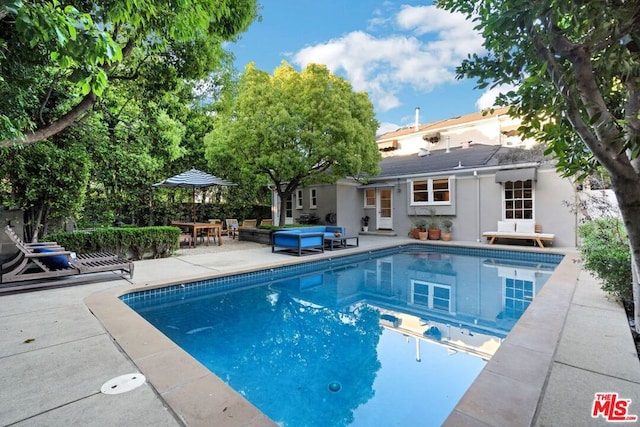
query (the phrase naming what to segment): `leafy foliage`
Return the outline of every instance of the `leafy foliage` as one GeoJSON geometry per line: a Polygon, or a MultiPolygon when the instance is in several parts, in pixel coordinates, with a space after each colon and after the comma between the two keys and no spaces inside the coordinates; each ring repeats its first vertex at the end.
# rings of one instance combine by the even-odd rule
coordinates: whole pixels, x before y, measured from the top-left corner
{"type": "Polygon", "coordinates": [[[176,2],[161,0],[126,0],[114,2],[95,1],[68,3],[55,0],[42,2],[7,1],[0,4],[0,35],[2,60],[0,64],[0,93],[8,103],[0,112],[0,146],[39,141],[50,137],[80,121],[114,80],[136,80],[144,67],[158,65],[169,73],[156,81],[158,86],[175,78],[196,79],[204,78],[218,67],[220,59],[224,57],[221,46],[225,40],[232,40],[247,28],[257,15],[256,0],[191,0],[176,2]]]}
{"type": "MultiPolygon", "coordinates": [[[[211,163],[223,168],[236,180],[264,185],[271,181],[283,205],[297,187],[320,182],[334,182],[346,176],[357,176],[362,173],[376,174],[380,156],[374,141],[378,123],[374,117],[373,107],[365,93],[354,93],[349,83],[343,79],[331,74],[325,66],[311,64],[303,72],[297,72],[286,62],[275,70],[272,76],[250,64],[246,67],[238,85],[225,93],[221,102],[221,111],[214,118],[213,129],[205,139],[207,157],[211,163]]],[[[284,205],[280,213],[284,224],[284,205]]]]}
{"type": "Polygon", "coordinates": [[[622,223],[617,218],[610,218],[591,221],[580,226],[579,233],[583,240],[580,250],[584,263],[584,267],[595,274],[601,281],[603,290],[624,301],[631,301],[633,297],[632,289],[631,260],[629,249],[629,243],[622,223]]]}
{"type": "MultiPolygon", "coordinates": [[[[84,202],[86,188],[89,176],[90,161],[85,146],[72,142],[66,143],[61,148],[47,141],[36,145],[24,147],[5,148],[1,150],[0,176],[6,177],[11,184],[4,188],[5,192],[2,196],[3,204],[20,207],[25,210],[28,224],[33,226],[32,234],[36,234],[41,225],[50,222],[59,222],[78,213],[84,202]]],[[[43,232],[47,231],[45,226],[43,232]]]]}
{"type": "Polygon", "coordinates": [[[586,3],[543,1],[525,3],[505,0],[440,0],[437,5],[449,10],[461,12],[476,22],[476,27],[484,37],[485,53],[472,55],[458,68],[459,77],[465,76],[477,79],[479,88],[507,85],[515,88],[499,98],[499,105],[513,105],[512,113],[524,119],[522,130],[529,136],[548,143],[548,153],[553,153],[559,162],[558,167],[567,175],[587,176],[599,162],[611,170],[613,158],[628,148],[632,151],[626,161],[637,157],[640,148],[638,106],[640,71],[640,23],[637,19],[637,4],[630,2],[613,2],[598,0],[586,3]]]}

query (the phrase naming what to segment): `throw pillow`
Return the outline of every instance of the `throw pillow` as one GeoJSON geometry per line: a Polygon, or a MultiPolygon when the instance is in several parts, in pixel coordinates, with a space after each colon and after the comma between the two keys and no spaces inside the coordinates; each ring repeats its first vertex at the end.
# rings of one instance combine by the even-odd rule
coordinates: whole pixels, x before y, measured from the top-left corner
{"type": "Polygon", "coordinates": [[[514,232],[515,228],[515,223],[511,221],[498,221],[497,227],[497,231],[500,232],[514,232]]]}
{"type": "Polygon", "coordinates": [[[516,224],[516,232],[521,233],[531,234],[535,233],[535,223],[532,221],[518,221],[516,224]]]}

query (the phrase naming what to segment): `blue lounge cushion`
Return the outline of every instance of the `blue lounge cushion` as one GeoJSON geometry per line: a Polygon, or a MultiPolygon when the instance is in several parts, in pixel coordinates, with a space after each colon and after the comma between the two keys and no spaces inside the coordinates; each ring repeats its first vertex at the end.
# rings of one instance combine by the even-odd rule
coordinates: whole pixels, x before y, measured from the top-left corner
{"type": "MultiPolygon", "coordinates": [[[[53,270],[66,269],[71,267],[68,260],[67,256],[63,255],[51,255],[53,256],[41,257],[39,260],[49,268],[53,270]]],[[[43,247],[34,248],[34,252],[39,253],[49,253],[55,252],[59,251],[43,247]]]]}
{"type": "Polygon", "coordinates": [[[287,232],[275,232],[273,238],[274,242],[277,246],[281,246],[297,248],[299,246],[303,248],[318,246],[323,244],[323,239],[319,236],[297,231],[291,232],[285,231],[287,232]]]}

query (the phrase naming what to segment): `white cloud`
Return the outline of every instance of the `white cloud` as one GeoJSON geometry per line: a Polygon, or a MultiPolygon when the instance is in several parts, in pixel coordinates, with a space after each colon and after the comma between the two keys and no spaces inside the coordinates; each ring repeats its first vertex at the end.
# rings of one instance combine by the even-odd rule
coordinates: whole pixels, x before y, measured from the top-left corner
{"type": "Polygon", "coordinates": [[[494,88],[488,90],[484,92],[482,96],[476,101],[476,105],[479,110],[494,107],[496,99],[500,93],[505,93],[512,90],[517,90],[517,87],[510,85],[501,85],[494,88]]]}
{"type": "Polygon", "coordinates": [[[481,51],[482,38],[473,29],[473,24],[465,20],[461,14],[454,14],[429,6],[410,7],[405,5],[396,15],[388,19],[376,12],[376,17],[369,23],[371,32],[389,22],[393,24],[394,33],[377,36],[363,31],[354,31],[329,41],[304,48],[292,55],[292,62],[303,68],[310,63],[325,64],[332,72],[342,75],[349,80],[356,91],[367,91],[377,110],[384,112],[400,106],[399,93],[406,89],[421,93],[427,93],[437,86],[450,83],[455,79],[455,69],[468,54],[481,51]]]}

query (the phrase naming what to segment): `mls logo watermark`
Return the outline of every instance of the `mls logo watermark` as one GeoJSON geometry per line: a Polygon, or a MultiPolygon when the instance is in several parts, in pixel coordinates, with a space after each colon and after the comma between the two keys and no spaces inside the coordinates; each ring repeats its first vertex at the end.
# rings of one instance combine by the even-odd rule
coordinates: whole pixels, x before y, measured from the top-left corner
{"type": "Polygon", "coordinates": [[[628,414],[631,399],[623,399],[618,397],[618,393],[596,393],[591,414],[594,419],[601,416],[607,421],[612,422],[634,422],[638,419],[637,415],[628,414]]]}

